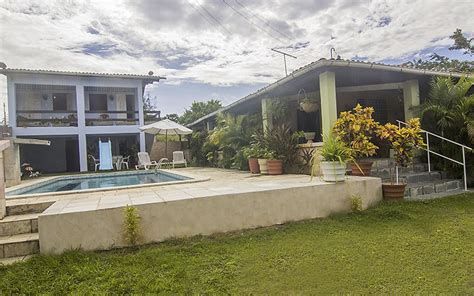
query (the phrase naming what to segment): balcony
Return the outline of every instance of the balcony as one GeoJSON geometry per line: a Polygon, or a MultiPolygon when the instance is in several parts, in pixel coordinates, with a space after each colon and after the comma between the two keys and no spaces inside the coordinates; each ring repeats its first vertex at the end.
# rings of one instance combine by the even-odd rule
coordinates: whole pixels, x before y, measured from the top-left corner
{"type": "Polygon", "coordinates": [[[18,128],[19,127],[78,127],[77,118],[76,111],[74,110],[55,111],[51,110],[17,110],[17,115],[16,119],[18,128]]]}
{"type": "Polygon", "coordinates": [[[86,126],[111,126],[132,125],[138,125],[139,123],[138,111],[107,111],[85,111],[86,115],[86,126]]]}

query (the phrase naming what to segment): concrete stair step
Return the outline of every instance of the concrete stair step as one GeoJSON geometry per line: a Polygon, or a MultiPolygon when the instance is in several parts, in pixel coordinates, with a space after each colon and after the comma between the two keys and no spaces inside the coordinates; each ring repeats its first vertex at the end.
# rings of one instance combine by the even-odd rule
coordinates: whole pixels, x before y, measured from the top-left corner
{"type": "Polygon", "coordinates": [[[38,232],[38,213],[31,213],[33,214],[16,215],[8,216],[0,220],[0,237],[26,233],[34,233],[38,232]]]}
{"type": "Polygon", "coordinates": [[[7,258],[23,256],[34,254],[39,252],[39,233],[28,233],[26,234],[20,234],[0,237],[0,259],[7,258]]]}
{"type": "Polygon", "coordinates": [[[18,199],[20,200],[7,200],[7,206],[6,208],[7,216],[19,215],[35,213],[41,213],[49,207],[55,202],[53,201],[44,201],[33,203],[29,201],[22,199],[18,199]]]}
{"type": "Polygon", "coordinates": [[[415,197],[425,195],[454,191],[463,189],[462,180],[454,180],[447,179],[443,180],[438,180],[427,182],[420,182],[408,184],[405,191],[405,197],[415,197]]]}
{"type": "Polygon", "coordinates": [[[15,263],[22,262],[34,256],[32,255],[25,255],[27,256],[22,256],[12,257],[0,259],[0,265],[10,265],[15,263]]]}

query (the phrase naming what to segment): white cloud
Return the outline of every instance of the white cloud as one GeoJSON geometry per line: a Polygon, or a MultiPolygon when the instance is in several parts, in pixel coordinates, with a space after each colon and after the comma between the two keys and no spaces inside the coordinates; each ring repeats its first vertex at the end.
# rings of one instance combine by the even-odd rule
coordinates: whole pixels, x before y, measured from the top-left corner
{"type": "Polygon", "coordinates": [[[146,73],[150,70],[168,77],[165,83],[178,84],[185,81],[216,85],[227,85],[269,83],[283,75],[283,65],[281,56],[271,51],[272,47],[291,47],[298,43],[309,43],[308,47],[286,50],[298,56],[297,60],[287,60],[290,71],[323,57],[329,57],[329,49],[334,46],[343,58],[360,57],[375,61],[411,56],[427,47],[446,46],[452,42],[448,37],[457,27],[472,34],[474,9],[472,0],[458,1],[454,4],[449,1],[405,1],[307,0],[295,1],[205,0],[133,0],[81,1],[77,0],[61,1],[44,0],[32,1],[16,1],[0,0],[0,58],[10,67],[134,73],[146,73]],[[248,20],[237,14],[228,5],[243,14],[248,20]],[[224,27],[218,25],[214,18],[224,27]]]}

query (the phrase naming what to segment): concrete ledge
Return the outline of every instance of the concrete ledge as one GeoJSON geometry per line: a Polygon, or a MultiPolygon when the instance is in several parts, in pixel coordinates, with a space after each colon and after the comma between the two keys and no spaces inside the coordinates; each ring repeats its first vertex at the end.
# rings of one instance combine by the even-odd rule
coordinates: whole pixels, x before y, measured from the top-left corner
{"type": "MultiPolygon", "coordinates": [[[[314,182],[281,188],[260,189],[252,192],[232,192],[200,197],[182,197],[178,194],[161,201],[143,199],[144,203],[133,204],[138,208],[141,221],[141,243],[159,242],[172,238],[178,238],[226,232],[273,225],[298,220],[327,217],[332,214],[350,212],[350,196],[355,195],[362,197],[364,210],[382,200],[381,180],[377,178],[361,177],[351,177],[345,182],[336,184],[332,183],[314,182]]],[[[114,203],[113,207],[88,211],[51,213],[47,211],[39,216],[39,234],[41,253],[60,253],[68,249],[101,250],[125,246],[122,230],[124,215],[124,205],[120,206],[114,203]]]]}

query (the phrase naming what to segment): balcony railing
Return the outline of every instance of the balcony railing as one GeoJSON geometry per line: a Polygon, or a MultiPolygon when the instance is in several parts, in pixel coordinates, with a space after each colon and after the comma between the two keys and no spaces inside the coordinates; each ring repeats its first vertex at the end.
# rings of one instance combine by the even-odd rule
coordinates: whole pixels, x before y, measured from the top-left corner
{"type": "Polygon", "coordinates": [[[17,116],[16,120],[18,127],[68,127],[70,126],[77,127],[77,119],[76,110],[52,111],[54,110],[16,110],[17,116]]]}
{"type": "Polygon", "coordinates": [[[112,111],[102,110],[100,111],[85,111],[86,115],[86,126],[107,126],[128,125],[138,125],[138,111],[112,111]]]}
{"type": "MultiPolygon", "coordinates": [[[[76,127],[78,126],[77,115],[77,111],[75,110],[56,111],[50,110],[17,110],[17,127],[66,127],[71,126],[76,127]]],[[[107,111],[85,111],[86,120],[85,118],[86,126],[109,126],[132,125],[139,125],[139,120],[138,111],[107,111]]],[[[144,118],[145,124],[152,123],[161,120],[160,111],[144,111],[144,118]]]]}

